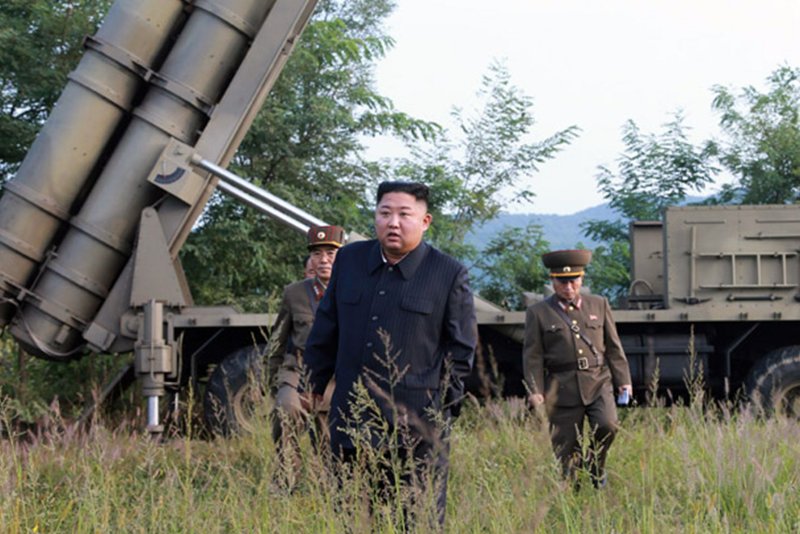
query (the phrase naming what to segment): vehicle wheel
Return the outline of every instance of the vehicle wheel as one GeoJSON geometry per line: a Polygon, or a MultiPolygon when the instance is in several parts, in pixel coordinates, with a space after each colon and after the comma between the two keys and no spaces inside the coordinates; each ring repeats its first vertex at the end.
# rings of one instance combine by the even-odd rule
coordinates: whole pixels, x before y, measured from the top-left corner
{"type": "Polygon", "coordinates": [[[752,368],[745,383],[746,390],[752,403],[759,413],[768,416],[777,415],[791,418],[800,419],[800,346],[788,346],[770,352],[752,368]]]}
{"type": "Polygon", "coordinates": [[[205,421],[211,432],[218,435],[227,436],[243,433],[252,433],[255,429],[254,416],[265,397],[263,363],[264,345],[259,345],[242,348],[226,356],[212,374],[206,387],[203,404],[205,421]]]}

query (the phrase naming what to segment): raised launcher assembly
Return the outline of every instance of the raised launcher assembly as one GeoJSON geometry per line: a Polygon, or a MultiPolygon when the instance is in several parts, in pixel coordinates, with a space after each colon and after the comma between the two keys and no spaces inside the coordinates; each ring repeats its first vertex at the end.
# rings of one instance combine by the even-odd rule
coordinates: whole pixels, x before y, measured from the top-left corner
{"type": "MultiPolygon", "coordinates": [[[[11,325],[10,332],[26,351],[45,358],[63,360],[79,356],[86,351],[125,352],[137,349],[137,372],[147,378],[144,389],[151,402],[164,392],[164,384],[181,373],[171,322],[173,315],[192,302],[176,260],[180,248],[217,184],[216,177],[197,167],[178,180],[161,172],[174,144],[202,156],[209,165],[227,166],[317,4],[315,0],[116,0],[96,36],[87,40],[87,51],[16,176],[5,188],[0,206],[0,326],[11,325]],[[133,258],[139,226],[148,228],[145,251],[157,250],[160,258],[144,258],[142,250],[133,258]]],[[[211,314],[215,321],[236,325],[226,308],[224,319],[211,314]]],[[[252,322],[262,326],[267,322],[260,317],[252,322]]]]}

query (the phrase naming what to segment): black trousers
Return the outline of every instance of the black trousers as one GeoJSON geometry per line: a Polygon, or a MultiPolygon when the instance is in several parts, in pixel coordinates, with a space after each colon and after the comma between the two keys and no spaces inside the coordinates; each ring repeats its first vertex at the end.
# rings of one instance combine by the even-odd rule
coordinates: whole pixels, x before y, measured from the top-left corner
{"type": "MultiPolygon", "coordinates": [[[[395,481],[399,479],[404,488],[408,490],[409,498],[404,501],[403,512],[406,526],[420,527],[417,517],[423,505],[419,500],[427,486],[432,484],[436,495],[436,522],[441,529],[444,525],[446,508],[447,484],[449,469],[449,442],[447,432],[443,432],[442,439],[432,443],[428,440],[418,440],[410,447],[398,445],[395,459],[390,451],[381,451],[382,458],[378,465],[370,465],[362,466],[371,471],[367,474],[375,478],[379,500],[385,502],[392,498],[395,481]],[[395,472],[400,469],[400,473],[395,472]]],[[[344,464],[348,464],[354,469],[358,460],[356,449],[347,448],[339,450],[338,459],[344,464]]]]}

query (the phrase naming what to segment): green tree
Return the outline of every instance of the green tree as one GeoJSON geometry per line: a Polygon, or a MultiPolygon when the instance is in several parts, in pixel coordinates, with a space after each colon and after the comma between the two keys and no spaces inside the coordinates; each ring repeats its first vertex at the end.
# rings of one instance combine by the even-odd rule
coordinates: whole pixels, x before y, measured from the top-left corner
{"type": "Polygon", "coordinates": [[[506,227],[491,239],[483,249],[480,258],[475,265],[479,270],[480,274],[474,282],[482,297],[513,310],[523,310],[525,306],[522,292],[529,291],[541,292],[549,277],[549,273],[541,261],[541,255],[549,250],[549,244],[544,238],[541,226],[530,222],[525,228],[513,227],[506,227]]]}
{"type": "Polygon", "coordinates": [[[67,74],[75,67],[82,53],[82,38],[94,32],[99,21],[110,5],[111,0],[3,0],[0,4],[0,182],[5,181],[15,172],[38,131],[58,98],[65,83],[67,74]]]}
{"type": "Polygon", "coordinates": [[[535,195],[533,191],[519,187],[520,181],[536,172],[541,164],[550,159],[579,134],[577,126],[570,126],[539,141],[531,140],[531,130],[535,124],[532,99],[514,86],[507,68],[501,63],[494,62],[483,79],[478,94],[480,107],[475,114],[468,114],[456,107],[452,114],[456,125],[453,132],[444,132],[429,146],[416,146],[412,151],[412,156],[394,170],[399,178],[421,181],[431,185],[433,201],[431,208],[435,218],[429,238],[442,249],[463,259],[473,258],[477,252],[464,243],[464,238],[471,228],[496,217],[502,208],[516,203],[530,201],[535,195]]]}
{"type": "Polygon", "coordinates": [[[718,170],[711,162],[712,151],[711,147],[698,148],[688,140],[683,114],[676,112],[660,133],[650,134],[642,133],[635,122],[630,120],[623,126],[624,151],[617,159],[617,169],[600,166],[597,178],[598,186],[609,205],[623,217],[617,221],[588,221],[581,226],[585,236],[604,243],[595,248],[592,262],[587,270],[587,281],[594,291],[614,299],[625,294],[630,282],[630,258],[628,226],[632,220],[659,220],[664,207],[684,202],[689,193],[699,191],[712,182],[718,170]]]}
{"type": "MultiPolygon", "coordinates": [[[[393,103],[374,89],[374,64],[393,44],[381,25],[395,4],[386,0],[326,0],[321,2],[235,157],[232,169],[273,193],[324,220],[364,233],[371,231],[367,193],[370,185],[388,176],[386,166],[363,157],[365,137],[385,134],[408,140],[431,137],[439,130],[435,124],[417,120],[395,109],[393,103]]],[[[197,301],[204,303],[235,301],[251,309],[264,309],[271,293],[299,276],[301,260],[306,253],[303,236],[219,195],[208,207],[199,225],[184,246],[182,260],[197,301]]]]}
{"type": "Polygon", "coordinates": [[[720,115],[720,125],[727,139],[710,142],[709,147],[718,153],[720,161],[735,177],[734,183],[725,185],[715,201],[722,203],[735,202],[749,204],[772,203],[795,203],[800,201],[800,69],[783,66],[773,72],[767,79],[767,92],[761,92],[750,85],[738,91],[718,85],[714,87],[713,107],[720,115]]]}

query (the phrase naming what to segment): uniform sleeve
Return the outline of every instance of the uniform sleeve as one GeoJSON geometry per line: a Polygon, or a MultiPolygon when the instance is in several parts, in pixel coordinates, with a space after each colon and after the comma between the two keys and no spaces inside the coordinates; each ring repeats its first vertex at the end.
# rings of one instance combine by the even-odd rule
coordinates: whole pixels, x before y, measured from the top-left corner
{"type": "Polygon", "coordinates": [[[623,349],[616,327],[608,300],[604,298],[604,342],[606,349],[605,356],[612,374],[614,384],[616,387],[632,384],[628,362],[623,349]]]}
{"type": "Polygon", "coordinates": [[[544,395],[545,391],[544,384],[544,350],[541,332],[538,320],[532,307],[529,307],[526,312],[525,331],[523,349],[523,375],[525,382],[531,393],[544,395]]]}
{"type": "Polygon", "coordinates": [[[448,297],[444,321],[445,331],[443,348],[447,364],[450,368],[452,375],[460,381],[471,373],[477,341],[477,321],[475,316],[473,295],[469,286],[467,270],[462,266],[456,276],[448,297]]]}
{"type": "Polygon", "coordinates": [[[323,394],[335,371],[338,347],[339,331],[336,298],[339,275],[338,267],[341,263],[341,256],[334,265],[331,277],[324,295],[318,307],[313,325],[306,343],[304,358],[304,362],[310,374],[309,381],[313,393],[323,394]]]}
{"type": "Polygon", "coordinates": [[[277,318],[271,333],[267,349],[267,366],[270,388],[274,389],[276,385],[275,382],[280,366],[283,362],[292,325],[292,316],[285,288],[277,318]]]}

